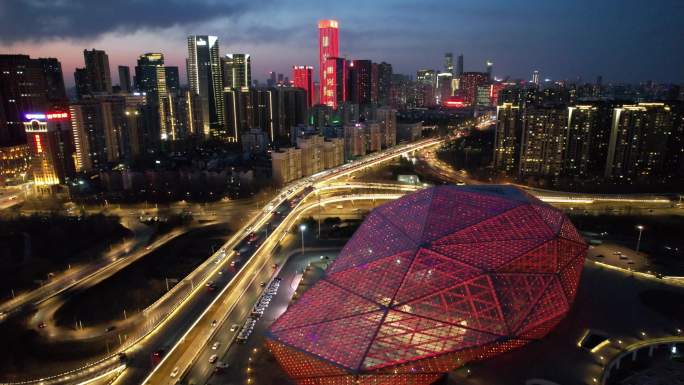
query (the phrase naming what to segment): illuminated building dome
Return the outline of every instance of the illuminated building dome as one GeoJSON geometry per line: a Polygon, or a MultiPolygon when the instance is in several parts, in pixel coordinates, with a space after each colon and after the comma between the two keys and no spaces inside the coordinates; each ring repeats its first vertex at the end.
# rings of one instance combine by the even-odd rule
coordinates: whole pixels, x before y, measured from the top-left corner
{"type": "Polygon", "coordinates": [[[307,291],[270,327],[267,345],[287,374],[300,385],[371,384],[375,385],[430,384],[447,372],[469,361],[490,357],[544,337],[568,312],[574,299],[587,248],[586,244],[565,215],[519,189],[508,186],[443,186],[420,191],[379,207],[369,215],[329,268],[326,276],[307,291]]]}

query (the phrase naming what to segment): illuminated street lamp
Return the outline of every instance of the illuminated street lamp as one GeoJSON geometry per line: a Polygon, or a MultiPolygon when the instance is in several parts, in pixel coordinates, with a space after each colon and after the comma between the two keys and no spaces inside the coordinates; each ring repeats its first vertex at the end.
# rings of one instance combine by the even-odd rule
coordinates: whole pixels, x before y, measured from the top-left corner
{"type": "Polygon", "coordinates": [[[301,232],[301,252],[303,255],[304,251],[304,231],[306,230],[306,226],[305,224],[301,224],[299,228],[301,232]]]}
{"type": "Polygon", "coordinates": [[[637,225],[636,228],[637,228],[639,232],[638,237],[636,248],[636,252],[638,253],[640,248],[640,244],[642,236],[642,231],[643,233],[644,226],[640,225],[637,225]]]}

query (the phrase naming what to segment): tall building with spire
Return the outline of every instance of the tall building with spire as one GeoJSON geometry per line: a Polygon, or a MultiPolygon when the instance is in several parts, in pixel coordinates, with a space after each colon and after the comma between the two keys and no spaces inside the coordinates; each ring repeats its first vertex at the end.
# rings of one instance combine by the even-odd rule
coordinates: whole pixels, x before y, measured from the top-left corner
{"type": "Polygon", "coordinates": [[[335,80],[332,76],[338,75],[334,69],[329,72],[327,66],[329,58],[335,58],[339,57],[339,23],[335,20],[321,20],[318,22],[319,34],[319,63],[320,97],[321,104],[325,104],[334,108],[337,106],[337,94],[335,91],[336,85],[335,80]]]}

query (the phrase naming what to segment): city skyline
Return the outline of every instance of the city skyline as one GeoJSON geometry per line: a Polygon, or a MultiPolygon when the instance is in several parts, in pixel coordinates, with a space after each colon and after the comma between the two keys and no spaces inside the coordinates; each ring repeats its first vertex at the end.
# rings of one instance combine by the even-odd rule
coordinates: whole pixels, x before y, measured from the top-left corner
{"type": "MultiPolygon", "coordinates": [[[[29,4],[6,4],[1,11],[17,23],[8,23],[0,32],[0,50],[6,53],[25,53],[35,57],[57,57],[62,63],[67,86],[73,86],[73,70],[82,65],[82,50],[94,48],[104,50],[110,55],[111,66],[125,65],[133,67],[138,56],[146,52],[162,52],[169,65],[180,66],[181,82],[185,83],[186,36],[198,34],[217,35],[221,43],[221,53],[242,52],[252,54],[254,79],[265,80],[270,70],[288,74],[293,64],[316,65],[318,52],[316,20],[334,18],[340,22],[340,55],[352,59],[370,59],[392,63],[396,73],[413,74],[420,68],[441,68],[444,52],[464,53],[466,71],[484,71],[487,59],[494,62],[494,76],[529,79],[533,70],[539,70],[542,78],[592,81],[601,74],[607,82],[682,82],[684,73],[677,65],[683,55],[677,47],[681,33],[676,22],[683,10],[681,5],[671,1],[660,2],[643,9],[612,0],[595,4],[582,1],[571,4],[546,4],[532,0],[522,7],[496,2],[484,7],[468,3],[455,5],[432,2],[418,7],[407,2],[360,4],[353,7],[331,4],[253,4],[237,2],[224,2],[211,5],[200,1],[185,5],[167,4],[161,18],[154,7],[144,2],[129,19],[109,20],[111,5],[87,6],[91,19],[79,14],[79,2],[44,4],[40,10],[29,4]],[[21,21],[37,12],[47,15],[40,18],[42,28],[24,28],[21,21]]],[[[117,11],[129,9],[132,5],[124,2],[116,5],[117,11]]],[[[118,75],[113,73],[113,83],[118,84],[118,75]]]]}

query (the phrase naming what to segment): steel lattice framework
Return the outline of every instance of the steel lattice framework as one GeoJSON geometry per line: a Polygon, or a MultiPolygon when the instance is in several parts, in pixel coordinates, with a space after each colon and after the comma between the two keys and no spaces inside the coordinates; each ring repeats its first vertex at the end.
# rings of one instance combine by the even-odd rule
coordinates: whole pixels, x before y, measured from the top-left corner
{"type": "Polygon", "coordinates": [[[545,336],[565,316],[574,300],[587,248],[586,244],[565,214],[512,186],[442,186],[420,191],[379,207],[370,214],[328,269],[326,277],[315,284],[270,327],[267,345],[288,375],[301,385],[392,384],[430,384],[448,371],[471,361],[499,354],[545,336]]]}

